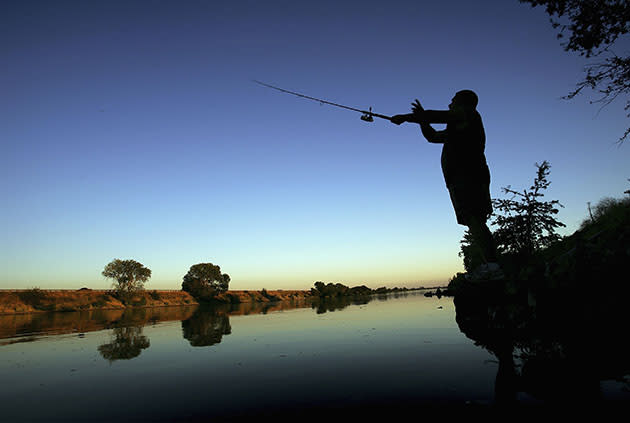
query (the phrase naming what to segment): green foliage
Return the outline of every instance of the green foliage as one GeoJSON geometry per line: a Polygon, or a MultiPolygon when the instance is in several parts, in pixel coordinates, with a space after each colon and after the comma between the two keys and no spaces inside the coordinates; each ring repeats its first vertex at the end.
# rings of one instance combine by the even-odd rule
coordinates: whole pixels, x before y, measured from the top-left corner
{"type": "Polygon", "coordinates": [[[504,192],[512,197],[505,199],[493,199],[494,217],[492,222],[497,228],[493,236],[500,253],[512,253],[528,257],[562,238],[556,233],[556,228],[566,226],[553,217],[559,212],[557,206],[563,207],[558,200],[546,201],[539,200],[544,196],[543,192],[550,184],[547,178],[550,171],[550,164],[545,160],[541,165],[537,164],[537,175],[532,186],[520,192],[513,190],[509,187],[503,188],[504,192]]]}
{"type": "Polygon", "coordinates": [[[152,299],[157,301],[160,300],[161,300],[161,295],[155,290],[154,290],[149,293],[149,294],[152,299]]]}
{"type": "Polygon", "coordinates": [[[211,263],[200,263],[191,266],[188,272],[183,279],[182,290],[188,292],[198,300],[207,301],[211,300],[219,293],[227,291],[230,280],[229,274],[222,274],[220,267],[211,263]]]}
{"type": "MultiPolygon", "coordinates": [[[[578,95],[586,87],[597,91],[602,96],[596,101],[607,105],[620,96],[628,96],[630,92],[630,56],[626,54],[621,56],[617,55],[613,46],[620,37],[628,35],[630,31],[630,3],[626,0],[601,0],[595,1],[573,0],[519,0],[523,3],[530,3],[532,7],[543,6],[550,17],[553,27],[559,29],[558,38],[563,38],[568,33],[568,41],[563,44],[565,51],[572,51],[586,57],[598,57],[600,60],[587,66],[585,78],[577,84],[576,89],[564,98],[571,99],[578,95]]],[[[630,127],[620,138],[620,142],[626,139],[630,134],[630,127]]],[[[630,111],[630,99],[625,106],[625,111],[630,111]]]]}
{"type": "Polygon", "coordinates": [[[135,260],[124,260],[116,259],[106,265],[102,273],[103,277],[114,279],[113,285],[119,298],[123,300],[129,299],[133,294],[142,290],[146,281],[151,277],[151,270],[135,260]]]}

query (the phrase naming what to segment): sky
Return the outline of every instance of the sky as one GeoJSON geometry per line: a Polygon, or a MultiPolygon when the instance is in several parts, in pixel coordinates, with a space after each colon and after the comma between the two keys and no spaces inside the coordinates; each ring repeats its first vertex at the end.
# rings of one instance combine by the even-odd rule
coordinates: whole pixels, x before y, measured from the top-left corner
{"type": "Polygon", "coordinates": [[[491,197],[504,198],[502,186],[520,190],[531,186],[538,162],[549,161],[551,185],[543,199],[560,201],[561,236],[573,233],[588,213],[587,206],[607,197],[621,198],[629,187],[630,145],[616,143],[629,124],[621,99],[602,109],[591,91],[570,101],[561,99],[575,87],[588,60],[563,50],[544,10],[510,0],[364,1],[34,1],[4,1],[0,15],[0,47],[4,63],[0,72],[0,181],[2,236],[0,248],[0,288],[107,289],[112,283],[100,274],[112,259],[134,259],[153,270],[146,289],[180,289],[183,275],[195,263],[212,262],[231,276],[230,289],[310,289],[315,281],[395,287],[441,286],[463,268],[458,246],[466,228],[457,224],[440,168],[441,146],[427,143],[415,124],[394,125],[386,120],[360,121],[360,114],[265,88],[251,81],[260,80],[289,90],[386,115],[408,113],[415,98],[427,109],[446,109],[454,93],[462,88],[476,91],[487,137],[486,154],[492,177],[491,197]]]}

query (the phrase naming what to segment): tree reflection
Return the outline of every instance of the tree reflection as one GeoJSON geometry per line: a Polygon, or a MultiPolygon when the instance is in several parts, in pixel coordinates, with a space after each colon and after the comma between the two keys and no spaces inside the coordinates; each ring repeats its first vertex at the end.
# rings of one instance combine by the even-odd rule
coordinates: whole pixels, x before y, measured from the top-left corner
{"type": "Polygon", "coordinates": [[[98,350],[102,357],[111,362],[118,360],[126,360],[134,358],[140,355],[142,351],[150,346],[150,342],[148,338],[142,334],[143,330],[142,326],[127,326],[123,327],[117,327],[113,329],[113,336],[111,342],[100,345],[98,350]]]}
{"type": "Polygon", "coordinates": [[[311,308],[316,310],[316,314],[323,314],[327,312],[332,312],[342,310],[351,305],[363,305],[368,303],[375,297],[371,296],[338,296],[336,297],[331,297],[319,298],[313,301],[311,305],[311,308]]]}
{"type": "Polygon", "coordinates": [[[200,346],[209,346],[217,344],[221,342],[223,335],[227,335],[231,334],[231,328],[228,314],[219,310],[210,308],[199,308],[190,318],[182,321],[182,325],[183,337],[189,341],[191,346],[199,347],[200,346]]]}
{"type": "Polygon", "coordinates": [[[456,295],[454,299],[456,310],[456,320],[461,331],[478,345],[485,348],[497,357],[499,363],[495,386],[495,403],[500,406],[513,405],[522,402],[541,402],[548,405],[588,404],[593,407],[603,403],[600,381],[608,379],[622,379],[630,370],[627,358],[628,349],[622,334],[627,331],[628,317],[623,315],[622,307],[610,309],[610,304],[583,301],[579,303],[565,298],[538,298],[536,302],[526,298],[492,296],[487,292],[479,295],[456,295]]]}

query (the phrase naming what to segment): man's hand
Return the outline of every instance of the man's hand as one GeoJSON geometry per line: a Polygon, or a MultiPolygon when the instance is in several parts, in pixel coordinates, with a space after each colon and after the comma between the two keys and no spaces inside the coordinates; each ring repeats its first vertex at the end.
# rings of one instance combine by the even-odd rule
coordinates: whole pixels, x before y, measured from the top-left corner
{"type": "Polygon", "coordinates": [[[412,105],[412,110],[414,115],[416,115],[420,116],[424,112],[424,108],[421,105],[419,101],[419,100],[416,99],[411,105],[412,105]]]}
{"type": "Polygon", "coordinates": [[[395,115],[390,118],[390,121],[395,124],[398,125],[402,124],[403,122],[407,121],[408,116],[406,115],[395,115]]]}

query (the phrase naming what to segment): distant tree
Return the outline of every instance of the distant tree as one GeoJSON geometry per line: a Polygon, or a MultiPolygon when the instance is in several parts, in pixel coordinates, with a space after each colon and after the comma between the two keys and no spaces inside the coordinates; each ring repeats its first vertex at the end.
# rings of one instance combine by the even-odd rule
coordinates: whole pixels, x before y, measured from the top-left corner
{"type": "Polygon", "coordinates": [[[191,266],[188,272],[183,279],[182,290],[188,292],[194,297],[201,300],[210,300],[219,293],[227,291],[230,280],[229,274],[222,274],[220,267],[211,263],[200,263],[191,266]]]}
{"type": "MultiPolygon", "coordinates": [[[[586,74],[583,80],[577,83],[576,89],[564,98],[571,99],[578,95],[584,88],[597,89],[602,97],[595,101],[605,105],[609,104],[621,95],[626,96],[630,93],[630,56],[626,54],[619,57],[611,48],[619,38],[626,35],[630,32],[630,2],[626,0],[518,0],[522,3],[529,3],[532,7],[543,6],[549,16],[553,27],[559,29],[558,38],[564,38],[566,32],[569,36],[567,40],[563,45],[565,51],[572,51],[588,58],[593,57],[600,57],[601,61],[588,65],[585,70],[586,74]]],[[[623,142],[630,134],[629,127],[618,141],[623,142]]],[[[625,110],[630,112],[630,100],[626,100],[625,110]]]]}
{"type": "MultiPolygon", "coordinates": [[[[330,283],[326,284],[318,280],[311,289],[311,293],[315,296],[323,298],[327,298],[347,296],[359,296],[370,295],[375,292],[366,286],[365,285],[357,286],[351,288],[343,284],[339,283],[334,284],[330,283]]],[[[385,287],[380,289],[388,291],[385,287]]]]}
{"type": "Polygon", "coordinates": [[[318,281],[314,283],[314,288],[311,289],[311,292],[316,295],[320,295],[324,293],[325,287],[326,286],[324,282],[320,281],[318,281]]]}
{"type": "Polygon", "coordinates": [[[346,295],[350,292],[350,288],[340,283],[333,284],[333,283],[324,284],[323,282],[319,281],[314,283],[314,288],[311,290],[314,295],[321,297],[333,297],[346,295]]]}
{"type": "Polygon", "coordinates": [[[539,200],[544,196],[543,192],[551,184],[547,178],[550,172],[550,164],[545,160],[541,165],[537,164],[537,175],[531,187],[520,192],[512,189],[508,186],[503,188],[504,193],[512,195],[509,199],[493,199],[494,216],[492,224],[498,226],[493,236],[500,252],[516,253],[528,256],[560,239],[560,235],[556,234],[556,228],[566,226],[553,217],[559,212],[557,206],[563,207],[558,200],[546,201],[539,200]]]}
{"type": "Polygon", "coordinates": [[[137,292],[142,290],[146,281],[151,277],[151,270],[135,260],[125,260],[115,259],[106,265],[102,273],[103,277],[114,279],[113,285],[119,295],[124,297],[128,297],[137,292]]]}

